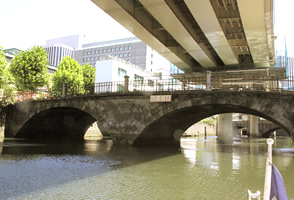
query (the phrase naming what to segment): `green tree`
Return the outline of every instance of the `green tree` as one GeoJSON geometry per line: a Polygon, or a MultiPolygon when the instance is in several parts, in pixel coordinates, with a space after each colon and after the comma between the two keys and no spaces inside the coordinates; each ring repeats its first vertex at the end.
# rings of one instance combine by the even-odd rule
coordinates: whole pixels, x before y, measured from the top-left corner
{"type": "Polygon", "coordinates": [[[15,87],[12,85],[11,80],[12,80],[9,73],[8,66],[4,52],[1,46],[0,49],[0,88],[1,92],[0,101],[0,128],[5,122],[5,114],[4,109],[7,105],[16,103],[15,102],[15,87]]]}
{"type": "Polygon", "coordinates": [[[91,65],[87,63],[87,64],[81,66],[83,71],[83,75],[84,87],[86,93],[92,93],[94,92],[95,76],[95,72],[96,70],[95,66],[91,66],[91,65]]]}
{"type": "Polygon", "coordinates": [[[80,94],[84,93],[84,90],[83,71],[81,67],[76,60],[75,60],[70,57],[64,57],[60,62],[58,68],[58,70],[53,74],[52,79],[52,88],[53,94],[57,96],[61,96],[62,94],[63,88],[63,84],[65,84],[66,88],[66,94],[80,94]]]}
{"type": "Polygon", "coordinates": [[[0,89],[2,88],[3,90],[4,85],[8,83],[8,64],[6,60],[5,54],[1,46],[0,49],[0,89]]]}
{"type": "Polygon", "coordinates": [[[38,46],[32,47],[34,48],[23,51],[19,54],[15,56],[10,65],[10,72],[14,78],[17,88],[22,91],[33,91],[48,84],[50,76],[48,72],[47,66],[48,60],[46,51],[42,47],[38,46]]]}
{"type": "Polygon", "coordinates": [[[5,54],[1,46],[0,48],[0,84],[1,94],[3,91],[3,95],[1,98],[0,107],[4,107],[10,104],[16,103],[15,102],[15,88],[13,85],[13,79],[9,73],[8,64],[6,60],[5,54]]]}

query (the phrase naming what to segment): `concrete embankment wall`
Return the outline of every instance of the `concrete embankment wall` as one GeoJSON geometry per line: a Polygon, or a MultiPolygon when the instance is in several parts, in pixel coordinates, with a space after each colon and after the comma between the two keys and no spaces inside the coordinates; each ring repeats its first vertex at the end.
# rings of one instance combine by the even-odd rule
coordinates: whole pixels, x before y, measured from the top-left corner
{"type": "Polygon", "coordinates": [[[212,125],[204,123],[199,123],[192,125],[190,128],[185,131],[186,136],[187,135],[191,135],[204,134],[205,126],[206,128],[207,134],[212,135],[216,135],[216,130],[215,125],[212,125]]]}

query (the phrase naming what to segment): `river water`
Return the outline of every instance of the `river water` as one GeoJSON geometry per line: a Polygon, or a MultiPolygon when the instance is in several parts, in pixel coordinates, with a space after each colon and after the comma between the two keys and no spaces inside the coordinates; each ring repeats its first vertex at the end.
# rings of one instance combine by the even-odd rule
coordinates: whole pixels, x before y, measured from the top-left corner
{"type": "MultiPolygon", "coordinates": [[[[0,191],[0,199],[55,199],[61,200],[66,199],[125,199],[129,200],[136,199],[152,200],[157,199],[221,199],[247,199],[247,189],[254,191],[260,190],[263,194],[263,189],[265,169],[265,155],[267,148],[266,139],[253,139],[243,138],[239,141],[235,141],[233,145],[224,145],[218,144],[215,137],[209,137],[205,140],[200,137],[196,139],[182,139],[182,148],[168,147],[121,147],[113,146],[110,140],[95,141],[89,140],[82,143],[61,143],[57,144],[47,143],[36,143],[23,140],[7,139],[0,144],[0,191]]],[[[290,137],[278,137],[273,149],[273,162],[279,170],[283,177],[289,199],[294,199],[294,149],[290,137]]]]}

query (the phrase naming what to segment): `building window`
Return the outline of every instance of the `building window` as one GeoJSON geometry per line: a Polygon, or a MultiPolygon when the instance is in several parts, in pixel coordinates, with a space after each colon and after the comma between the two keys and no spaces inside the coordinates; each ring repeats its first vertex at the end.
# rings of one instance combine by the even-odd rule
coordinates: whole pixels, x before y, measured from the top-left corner
{"type": "Polygon", "coordinates": [[[158,83],[158,89],[159,91],[163,91],[164,89],[164,88],[163,84],[158,83]]]}
{"type": "Polygon", "coordinates": [[[103,49],[102,52],[105,53],[105,49],[103,49]]]}
{"type": "Polygon", "coordinates": [[[141,83],[142,84],[144,80],[144,78],[143,77],[136,74],[134,76],[134,80],[138,82],[136,83],[141,83]]]}
{"type": "Polygon", "coordinates": [[[95,50],[95,54],[97,54],[97,50],[95,50]]]}
{"type": "Polygon", "coordinates": [[[95,57],[94,59],[96,62],[97,58],[97,57],[95,57]]]}
{"type": "Polygon", "coordinates": [[[122,54],[119,54],[120,59],[122,56],[122,54]]]}
{"type": "Polygon", "coordinates": [[[92,54],[95,52],[91,51],[91,55],[92,54]]]}
{"type": "Polygon", "coordinates": [[[131,46],[128,46],[129,51],[131,48],[131,46]]]}
{"type": "Polygon", "coordinates": [[[88,61],[91,59],[88,57],[87,60],[88,61]]]}
{"type": "Polygon", "coordinates": [[[90,55],[90,51],[89,52],[88,50],[87,55],[90,55]]]}
{"type": "Polygon", "coordinates": [[[124,86],[120,84],[118,84],[117,87],[117,92],[122,92],[124,90],[124,86]]]}
{"type": "Polygon", "coordinates": [[[98,60],[100,60],[100,56],[98,56],[98,60]]]}
{"type": "Polygon", "coordinates": [[[124,49],[121,47],[118,49],[121,51],[124,49]]]}
{"type": "Polygon", "coordinates": [[[111,50],[107,49],[107,53],[108,52],[111,50]]]}
{"type": "Polygon", "coordinates": [[[100,55],[101,51],[101,50],[99,50],[98,52],[100,55]]]}
{"type": "Polygon", "coordinates": [[[85,58],[83,58],[83,62],[85,62],[85,58]]]}
{"type": "Polygon", "coordinates": [[[124,53],[124,57],[127,57],[127,55],[128,54],[124,53]]]}
{"type": "Polygon", "coordinates": [[[121,68],[118,68],[118,75],[119,77],[123,77],[127,75],[127,71],[121,68]]]}
{"type": "Polygon", "coordinates": [[[93,57],[91,57],[90,60],[93,61],[93,57]]]}
{"type": "Polygon", "coordinates": [[[116,46],[115,51],[118,51],[118,47],[117,48],[116,46]]]}
{"type": "Polygon", "coordinates": [[[127,46],[124,46],[124,50],[127,50],[127,46]]]}
{"type": "Polygon", "coordinates": [[[153,87],[154,87],[154,81],[152,80],[148,80],[148,86],[153,87]]]}
{"type": "Polygon", "coordinates": [[[115,49],[111,48],[111,52],[115,51],[113,50],[115,49]]]}
{"type": "Polygon", "coordinates": [[[132,56],[131,55],[131,53],[128,53],[128,57],[132,56]]]}

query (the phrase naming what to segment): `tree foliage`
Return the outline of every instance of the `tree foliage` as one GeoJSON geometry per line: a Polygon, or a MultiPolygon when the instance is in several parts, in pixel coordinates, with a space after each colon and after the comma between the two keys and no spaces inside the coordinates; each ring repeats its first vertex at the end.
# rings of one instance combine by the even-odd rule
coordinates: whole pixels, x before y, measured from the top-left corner
{"type": "Polygon", "coordinates": [[[48,84],[50,76],[48,72],[47,66],[48,60],[46,51],[42,47],[38,46],[34,46],[33,48],[25,51],[23,51],[15,56],[10,65],[10,72],[15,79],[15,83],[18,89],[22,91],[33,91],[48,84]]]}
{"type": "Polygon", "coordinates": [[[83,70],[83,76],[84,84],[87,85],[91,85],[95,83],[95,73],[96,69],[95,66],[91,66],[88,62],[87,64],[81,66],[83,70]]]}
{"type": "Polygon", "coordinates": [[[0,86],[1,94],[3,91],[3,96],[0,97],[0,128],[5,122],[5,115],[4,108],[9,105],[15,103],[15,88],[12,84],[11,80],[12,80],[9,73],[8,66],[4,52],[0,46],[0,86]]]}
{"type": "Polygon", "coordinates": [[[87,63],[87,64],[81,66],[83,71],[83,77],[85,92],[89,93],[94,92],[95,76],[96,69],[95,66],[91,66],[91,65],[87,63]]]}
{"type": "Polygon", "coordinates": [[[3,90],[4,85],[8,83],[8,63],[7,63],[5,55],[3,50],[0,46],[0,88],[2,88],[3,90]]]}
{"type": "Polygon", "coordinates": [[[215,119],[213,117],[210,117],[203,119],[199,122],[202,123],[204,123],[210,125],[214,125],[215,123],[215,119]]]}
{"type": "Polygon", "coordinates": [[[52,77],[52,90],[54,95],[61,96],[63,88],[63,84],[65,84],[66,88],[66,93],[69,94],[80,94],[84,93],[84,89],[83,88],[84,84],[83,77],[83,71],[81,67],[76,60],[75,60],[70,57],[63,57],[59,64],[58,69],[52,77]]]}
{"type": "Polygon", "coordinates": [[[1,97],[0,106],[0,107],[4,107],[10,104],[16,103],[15,102],[15,88],[13,85],[12,78],[9,72],[8,65],[4,52],[1,47],[0,50],[0,88],[3,92],[3,97],[1,97]]]}

